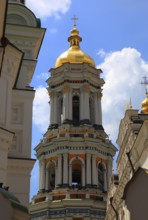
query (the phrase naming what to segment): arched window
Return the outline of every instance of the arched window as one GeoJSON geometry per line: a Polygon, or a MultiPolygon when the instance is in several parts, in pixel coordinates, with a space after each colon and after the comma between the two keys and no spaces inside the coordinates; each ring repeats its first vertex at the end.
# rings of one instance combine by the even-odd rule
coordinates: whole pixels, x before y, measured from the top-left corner
{"type": "Polygon", "coordinates": [[[72,164],[72,184],[76,185],[78,185],[76,184],[81,185],[81,181],[83,180],[81,180],[82,174],[82,165],[80,161],[79,160],[75,160],[72,164]]]}
{"type": "Polygon", "coordinates": [[[102,163],[99,163],[98,166],[98,180],[99,188],[100,190],[104,190],[104,169],[105,171],[104,166],[102,163]]]}
{"type": "Polygon", "coordinates": [[[79,96],[73,96],[72,103],[73,120],[77,122],[78,121],[80,120],[80,101],[79,96]]]}

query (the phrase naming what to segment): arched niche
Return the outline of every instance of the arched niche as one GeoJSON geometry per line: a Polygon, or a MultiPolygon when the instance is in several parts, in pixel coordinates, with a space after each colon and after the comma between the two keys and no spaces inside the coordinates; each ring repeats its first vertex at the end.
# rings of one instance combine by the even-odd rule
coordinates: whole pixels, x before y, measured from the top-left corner
{"type": "Polygon", "coordinates": [[[37,19],[31,10],[26,7],[25,5],[21,4],[9,3],[8,6],[8,10],[6,23],[10,24],[14,24],[27,26],[36,27],[38,26],[37,21],[37,19]]]}

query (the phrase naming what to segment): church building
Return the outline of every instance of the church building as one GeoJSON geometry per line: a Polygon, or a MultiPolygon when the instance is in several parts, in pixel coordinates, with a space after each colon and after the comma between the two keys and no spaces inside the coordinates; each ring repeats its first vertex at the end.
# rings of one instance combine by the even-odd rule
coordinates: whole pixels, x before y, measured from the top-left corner
{"type": "MultiPolygon", "coordinates": [[[[112,176],[110,185],[108,190],[107,207],[107,212],[105,220],[148,220],[148,211],[147,207],[148,201],[148,93],[146,90],[146,97],[142,104],[142,108],[140,112],[136,109],[132,109],[132,105],[128,110],[126,110],[124,118],[120,121],[119,131],[117,141],[119,148],[119,152],[117,160],[117,173],[112,176]]],[[[147,79],[145,76],[145,81],[144,83],[147,87],[147,79]]]]}
{"type": "MultiPolygon", "coordinates": [[[[41,27],[40,20],[25,6],[25,0],[0,0],[0,122],[0,219],[9,220],[84,220],[147,220],[148,212],[147,206],[148,202],[148,93],[146,90],[146,97],[142,104],[141,110],[134,109],[130,105],[120,123],[117,141],[119,152],[117,159],[117,172],[112,174],[113,158],[117,150],[110,140],[103,127],[101,103],[104,82],[101,69],[97,69],[94,61],[91,57],[81,50],[80,45],[82,41],[75,23],[77,17],[73,17],[74,25],[68,38],[69,48],[58,57],[53,68],[49,70],[50,76],[47,80],[48,88],[47,88],[50,98],[50,120],[48,129],[35,149],[37,158],[39,162],[39,189],[29,205],[30,180],[30,174],[35,162],[31,157],[32,119],[32,108],[35,91],[30,85],[36,65],[39,52],[45,33],[45,29],[41,27]]],[[[148,86],[147,77],[145,77],[144,85],[148,86]]]]}
{"type": "Polygon", "coordinates": [[[106,211],[106,206],[107,192],[109,184],[109,180],[112,174],[112,163],[116,150],[104,130],[102,123],[102,113],[101,106],[102,88],[104,81],[101,77],[102,70],[96,68],[94,60],[80,49],[81,38],[75,23],[73,28],[70,32],[70,36],[68,37],[69,49],[58,57],[55,63],[55,67],[50,70],[51,76],[47,79],[48,91],[50,98],[50,125],[42,140],[35,149],[37,158],[39,161],[39,193],[33,197],[30,208],[31,220],[44,219],[62,219],[73,220],[105,219],[106,211]]]}

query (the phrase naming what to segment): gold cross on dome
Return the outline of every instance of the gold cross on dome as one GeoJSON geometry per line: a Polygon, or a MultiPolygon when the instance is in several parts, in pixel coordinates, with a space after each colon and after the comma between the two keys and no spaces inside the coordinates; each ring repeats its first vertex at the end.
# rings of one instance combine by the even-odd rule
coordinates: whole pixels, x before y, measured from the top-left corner
{"type": "Polygon", "coordinates": [[[74,28],[76,26],[76,22],[78,19],[74,14],[74,17],[70,19],[74,21],[74,28]]]}

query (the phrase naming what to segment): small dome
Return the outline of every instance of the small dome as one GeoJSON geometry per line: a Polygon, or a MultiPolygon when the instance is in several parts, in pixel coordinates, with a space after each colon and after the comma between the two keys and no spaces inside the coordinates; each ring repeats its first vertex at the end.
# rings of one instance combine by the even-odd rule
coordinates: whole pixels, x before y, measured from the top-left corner
{"type": "Polygon", "coordinates": [[[146,98],[145,99],[142,103],[141,105],[142,107],[141,113],[146,114],[148,114],[148,91],[146,94],[146,98]]]}
{"type": "Polygon", "coordinates": [[[56,61],[55,67],[57,68],[65,63],[70,62],[68,63],[73,63],[77,64],[86,63],[93,67],[95,67],[95,63],[93,59],[91,57],[81,50],[79,44],[82,40],[82,39],[79,35],[79,31],[75,27],[71,30],[71,34],[68,40],[70,43],[70,48],[59,56],[56,61]]]}

